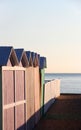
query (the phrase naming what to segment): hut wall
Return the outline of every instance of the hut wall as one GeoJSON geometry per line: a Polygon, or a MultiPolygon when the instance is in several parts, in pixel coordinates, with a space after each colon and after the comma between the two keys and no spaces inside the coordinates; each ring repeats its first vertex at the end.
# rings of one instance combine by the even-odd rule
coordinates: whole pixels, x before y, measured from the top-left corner
{"type": "Polygon", "coordinates": [[[0,68],[0,130],[3,130],[3,108],[2,110],[3,106],[2,103],[3,105],[2,92],[2,68],[0,68]]]}
{"type": "Polygon", "coordinates": [[[25,108],[24,104],[22,104],[15,107],[15,124],[16,122],[15,126],[16,124],[16,129],[22,130],[26,130],[26,124],[25,126],[26,121],[25,123],[25,116],[24,118],[25,114],[25,110],[24,106],[25,108]]]}
{"type": "Polygon", "coordinates": [[[4,94],[2,95],[4,95],[3,100],[4,98],[4,105],[9,104],[14,102],[14,89],[15,91],[14,85],[14,81],[13,83],[14,79],[13,74],[13,70],[9,71],[11,70],[3,70],[3,90],[4,94]]]}
{"type": "Polygon", "coordinates": [[[25,84],[25,83],[24,79],[25,81],[24,72],[22,69],[21,71],[17,70],[15,72],[15,81],[16,89],[15,87],[16,95],[16,101],[19,101],[24,100],[25,96],[25,91],[24,93],[25,90],[25,86],[24,88],[25,84]]]}
{"type": "Polygon", "coordinates": [[[25,115],[26,111],[25,107],[26,102],[25,95],[25,69],[22,67],[2,67],[2,87],[1,85],[2,91],[2,118],[3,126],[2,130],[17,130],[15,129],[23,130],[21,129],[26,130],[26,113],[25,115]]]}
{"type": "Polygon", "coordinates": [[[45,81],[45,73],[44,75],[45,71],[44,69],[40,69],[40,79],[41,91],[40,90],[41,94],[41,116],[45,115],[44,114],[44,91],[45,87],[44,89],[45,81]]]}
{"type": "Polygon", "coordinates": [[[34,68],[34,82],[35,96],[35,124],[37,124],[40,118],[40,112],[41,104],[40,103],[41,99],[40,88],[41,90],[40,85],[40,78],[39,67],[38,66],[34,68]]]}
{"type": "Polygon", "coordinates": [[[14,108],[8,108],[10,109],[5,109],[4,112],[4,130],[12,130],[10,129],[14,130],[15,129],[14,126],[14,108]]]}
{"type": "Polygon", "coordinates": [[[7,66],[12,66],[10,59],[8,59],[7,66]]]}
{"type": "Polygon", "coordinates": [[[22,66],[22,62],[20,60],[19,66],[23,67],[22,66]]]}
{"type": "Polygon", "coordinates": [[[27,119],[26,118],[27,122],[27,130],[32,130],[30,129],[34,128],[35,124],[35,115],[34,117],[35,112],[34,108],[35,100],[34,95],[35,97],[34,83],[34,67],[30,67],[26,68],[26,111],[27,109],[26,113],[27,111],[26,115],[27,119]]]}

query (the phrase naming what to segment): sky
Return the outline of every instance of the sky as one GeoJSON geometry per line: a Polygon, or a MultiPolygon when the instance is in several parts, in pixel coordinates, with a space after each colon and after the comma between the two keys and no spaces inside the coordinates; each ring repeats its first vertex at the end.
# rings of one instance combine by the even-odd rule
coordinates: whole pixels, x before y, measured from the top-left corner
{"type": "Polygon", "coordinates": [[[0,46],[12,46],[15,48],[23,48],[28,51],[28,50],[36,52],[42,56],[45,56],[47,59],[47,65],[46,72],[53,73],[81,73],[81,0],[12,0],[0,0],[0,46]]]}

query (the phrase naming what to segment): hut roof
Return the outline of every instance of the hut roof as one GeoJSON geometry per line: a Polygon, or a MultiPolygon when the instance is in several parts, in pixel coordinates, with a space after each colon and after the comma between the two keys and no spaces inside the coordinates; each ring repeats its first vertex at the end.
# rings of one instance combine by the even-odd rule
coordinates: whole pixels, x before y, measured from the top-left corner
{"type": "Polygon", "coordinates": [[[15,49],[16,54],[19,62],[19,64],[21,60],[23,66],[26,67],[28,66],[28,57],[26,55],[26,51],[25,53],[24,49],[15,49]]]}
{"type": "Polygon", "coordinates": [[[30,51],[26,51],[26,55],[28,59],[29,62],[31,57],[31,52],[30,51]]]}
{"type": "Polygon", "coordinates": [[[32,62],[33,63],[34,63],[35,57],[35,53],[33,52],[31,52],[32,62]]]}
{"type": "Polygon", "coordinates": [[[32,56],[30,51],[26,51],[26,55],[29,63],[29,66],[32,66],[33,65],[32,56]]]}
{"type": "Polygon", "coordinates": [[[12,46],[0,46],[0,66],[6,66],[9,58],[10,58],[10,59],[12,66],[17,65],[18,65],[18,60],[14,50],[12,46]]]}
{"type": "Polygon", "coordinates": [[[34,53],[33,59],[33,63],[34,67],[39,66],[39,55],[36,53],[34,53]]]}
{"type": "Polygon", "coordinates": [[[15,49],[16,54],[19,62],[21,61],[24,49],[15,49]]]}
{"type": "Polygon", "coordinates": [[[46,68],[47,67],[46,58],[47,57],[40,57],[40,69],[46,68]]]}

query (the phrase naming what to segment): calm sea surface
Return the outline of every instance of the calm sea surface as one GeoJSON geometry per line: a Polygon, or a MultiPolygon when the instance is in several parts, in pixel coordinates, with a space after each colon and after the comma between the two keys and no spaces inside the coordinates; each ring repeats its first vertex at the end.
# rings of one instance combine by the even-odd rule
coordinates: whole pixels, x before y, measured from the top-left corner
{"type": "Polygon", "coordinates": [[[60,89],[61,93],[72,93],[76,94],[74,93],[78,94],[76,93],[80,94],[81,92],[81,74],[78,74],[74,73],[76,74],[68,73],[69,74],[65,73],[64,74],[58,73],[60,74],[56,73],[47,73],[46,72],[45,77],[46,80],[59,79],[61,80],[60,89]]]}

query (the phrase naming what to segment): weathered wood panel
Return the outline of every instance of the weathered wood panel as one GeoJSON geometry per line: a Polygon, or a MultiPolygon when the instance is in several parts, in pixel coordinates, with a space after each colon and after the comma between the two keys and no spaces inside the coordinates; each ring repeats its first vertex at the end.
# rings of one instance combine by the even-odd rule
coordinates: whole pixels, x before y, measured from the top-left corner
{"type": "Polygon", "coordinates": [[[46,113],[51,104],[51,86],[50,82],[47,82],[45,85],[44,98],[44,113],[46,113]]]}
{"type": "Polygon", "coordinates": [[[41,90],[41,116],[45,115],[44,114],[44,92],[45,86],[44,88],[45,82],[45,74],[44,76],[45,70],[44,69],[40,69],[40,78],[41,90]]]}
{"type": "Polygon", "coordinates": [[[32,130],[33,127],[34,129],[35,123],[35,117],[34,113],[35,115],[34,110],[34,102],[30,101],[28,101],[27,104],[27,130],[32,130]]]}
{"type": "MultiPolygon", "coordinates": [[[[60,97],[60,80],[58,79],[53,80],[51,82],[51,86],[55,86],[51,88],[54,88],[54,98],[58,97],[59,95],[60,97]]],[[[52,92],[53,94],[53,91],[52,92]]]]}
{"type": "Polygon", "coordinates": [[[59,95],[60,97],[60,80],[56,79],[55,82],[55,87],[56,91],[55,95],[56,99],[59,95]]]}
{"type": "Polygon", "coordinates": [[[14,108],[8,108],[10,109],[5,109],[4,112],[4,119],[3,117],[4,121],[4,130],[14,130],[14,108]]]}
{"type": "Polygon", "coordinates": [[[51,83],[51,94],[52,104],[55,100],[55,95],[56,91],[55,84],[56,84],[55,80],[50,81],[51,83]]]}
{"type": "Polygon", "coordinates": [[[4,126],[4,130],[7,130],[7,110],[4,110],[4,114],[3,121],[5,125],[4,126]]]}
{"type": "MultiPolygon", "coordinates": [[[[2,121],[1,124],[3,121],[3,128],[0,130],[26,130],[26,112],[25,95],[25,68],[24,70],[22,66],[21,68],[19,67],[3,67],[2,70],[2,82],[1,86],[3,93],[2,92],[3,98],[1,97],[3,101],[4,105],[3,103],[2,110],[2,116],[3,116],[1,120],[2,121]]],[[[0,127],[1,129],[1,125],[0,127]]]]}
{"type": "Polygon", "coordinates": [[[34,100],[34,78],[33,71],[33,67],[28,67],[26,70],[26,89],[27,97],[27,101],[32,100],[34,100]]]}
{"type": "Polygon", "coordinates": [[[60,80],[56,79],[57,80],[48,81],[50,82],[45,83],[45,87],[44,91],[45,89],[44,94],[44,112],[45,114],[55,100],[56,97],[60,96],[60,80]]]}
{"type": "Polygon", "coordinates": [[[2,94],[2,68],[0,68],[0,130],[4,129],[2,128],[3,126],[2,122],[3,123],[2,121],[3,113],[2,107],[3,107],[2,94]]]}
{"type": "Polygon", "coordinates": [[[15,85],[16,97],[16,101],[24,100],[25,94],[24,89],[25,91],[25,83],[24,79],[25,81],[24,72],[22,70],[18,71],[16,69],[15,74],[15,85]]]}
{"type": "Polygon", "coordinates": [[[24,104],[22,104],[15,107],[15,117],[16,129],[19,130],[26,130],[26,126],[25,117],[25,111],[24,104]]]}
{"type": "Polygon", "coordinates": [[[26,102],[27,100],[26,106],[27,114],[26,112],[27,118],[27,130],[32,130],[32,128],[34,128],[35,124],[34,113],[35,115],[34,106],[35,105],[34,102],[35,104],[34,99],[35,101],[34,97],[35,93],[34,86],[34,70],[33,69],[35,68],[31,67],[28,67],[26,70],[26,102]]]}
{"type": "Polygon", "coordinates": [[[34,82],[35,96],[35,124],[37,124],[40,118],[40,108],[41,104],[40,106],[41,99],[41,95],[40,97],[41,93],[40,95],[40,88],[41,90],[40,85],[40,78],[39,67],[38,66],[34,68],[34,82]]]}
{"type": "Polygon", "coordinates": [[[8,59],[7,66],[12,66],[10,59],[8,59]]]}
{"type": "Polygon", "coordinates": [[[4,95],[3,93],[4,97],[3,99],[4,99],[3,103],[4,101],[4,105],[7,104],[13,103],[14,101],[14,82],[13,75],[13,71],[5,70],[3,72],[3,91],[4,95]]]}

